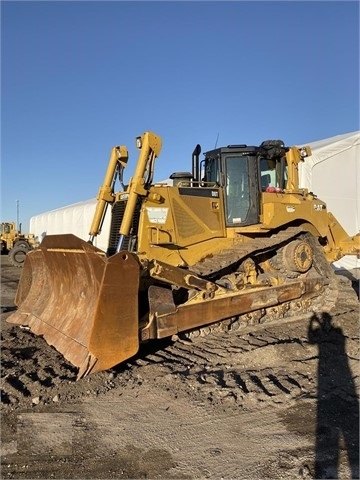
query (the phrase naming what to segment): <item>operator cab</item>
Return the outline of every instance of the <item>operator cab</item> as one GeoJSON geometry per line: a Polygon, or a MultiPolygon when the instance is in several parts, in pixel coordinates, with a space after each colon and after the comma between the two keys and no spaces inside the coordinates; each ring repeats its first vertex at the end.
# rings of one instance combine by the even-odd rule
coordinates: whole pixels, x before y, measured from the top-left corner
{"type": "Polygon", "coordinates": [[[201,161],[200,166],[201,178],[204,183],[212,183],[222,188],[224,193],[226,227],[250,225],[259,222],[259,200],[258,177],[256,162],[256,147],[249,147],[245,145],[229,145],[228,147],[224,147],[210,151],[205,153],[205,159],[201,161]]]}
{"type": "Polygon", "coordinates": [[[226,226],[231,227],[251,225],[259,223],[260,213],[260,197],[262,192],[280,193],[286,188],[287,176],[287,166],[285,157],[286,149],[282,140],[265,141],[258,147],[243,145],[231,145],[206,152],[205,157],[200,163],[200,176],[204,185],[212,184],[222,188],[224,193],[226,226]]]}

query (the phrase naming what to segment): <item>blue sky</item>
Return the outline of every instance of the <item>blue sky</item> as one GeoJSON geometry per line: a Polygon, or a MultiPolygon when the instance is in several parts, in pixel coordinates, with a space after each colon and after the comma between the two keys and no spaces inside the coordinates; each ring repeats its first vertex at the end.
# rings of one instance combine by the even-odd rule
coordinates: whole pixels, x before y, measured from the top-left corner
{"type": "Polygon", "coordinates": [[[162,137],[163,149],[156,163],[155,180],[164,180],[174,171],[191,171],[191,154],[196,144],[200,143],[203,151],[231,143],[258,144],[269,138],[283,139],[288,145],[306,143],[359,129],[359,3],[355,1],[249,1],[194,1],[89,1],[24,1],[1,1],[1,221],[17,220],[17,211],[24,231],[28,231],[30,216],[95,197],[103,179],[111,148],[116,145],[127,145],[130,156],[125,181],[132,175],[138,153],[135,147],[135,137],[150,129],[162,137]]]}

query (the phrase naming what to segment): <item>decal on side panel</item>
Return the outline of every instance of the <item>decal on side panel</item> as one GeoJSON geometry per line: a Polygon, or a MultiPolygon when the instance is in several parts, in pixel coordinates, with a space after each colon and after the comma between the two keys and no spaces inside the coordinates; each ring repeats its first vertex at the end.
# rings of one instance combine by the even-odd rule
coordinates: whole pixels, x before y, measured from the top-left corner
{"type": "Polygon", "coordinates": [[[146,209],[148,217],[150,223],[159,224],[165,224],[167,217],[169,208],[153,207],[146,207],[146,209]]]}

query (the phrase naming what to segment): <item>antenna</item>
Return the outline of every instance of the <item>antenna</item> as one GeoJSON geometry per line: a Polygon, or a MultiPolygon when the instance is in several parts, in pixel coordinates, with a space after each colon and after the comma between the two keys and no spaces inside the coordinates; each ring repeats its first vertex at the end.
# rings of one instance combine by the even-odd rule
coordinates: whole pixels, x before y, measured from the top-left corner
{"type": "Polygon", "coordinates": [[[215,144],[214,148],[218,147],[217,146],[218,141],[219,137],[219,132],[218,132],[215,144]]]}

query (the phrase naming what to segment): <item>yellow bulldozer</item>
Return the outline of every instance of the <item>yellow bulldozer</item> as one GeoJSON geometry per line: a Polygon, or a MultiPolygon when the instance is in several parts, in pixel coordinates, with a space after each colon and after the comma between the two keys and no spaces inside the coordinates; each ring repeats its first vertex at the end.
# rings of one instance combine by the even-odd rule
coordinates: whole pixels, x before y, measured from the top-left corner
{"type": "Polygon", "coordinates": [[[71,234],[46,236],[38,249],[27,254],[15,300],[18,310],[7,319],[12,323],[28,326],[34,334],[41,335],[78,369],[78,378],[99,371],[108,369],[134,356],[142,343],[166,337],[190,336],[217,328],[230,330],[274,320],[286,322],[292,315],[327,307],[336,301],[336,278],[330,264],[346,254],[360,254],[360,236],[350,237],[320,199],[313,193],[299,187],[298,166],[311,152],[309,147],[286,147],[282,140],[263,141],[260,146],[232,145],[207,151],[200,160],[201,148],[198,144],[192,154],[192,171],[172,173],[173,184],[153,182],[155,159],[160,155],[162,139],[151,131],[136,138],[139,155],[135,170],[127,185],[123,181],[124,170],[129,159],[126,146],[117,146],[112,149],[104,181],[98,192],[96,209],[87,242],[71,234]],[[94,239],[101,231],[107,206],[112,209],[108,249],[103,251],[93,246],[94,239]]]}
{"type": "Polygon", "coordinates": [[[25,256],[29,250],[37,247],[38,243],[35,238],[34,234],[21,232],[21,223],[17,230],[15,222],[1,222],[0,240],[1,244],[1,254],[9,254],[9,261],[13,266],[22,267],[25,260],[25,256]]]}

